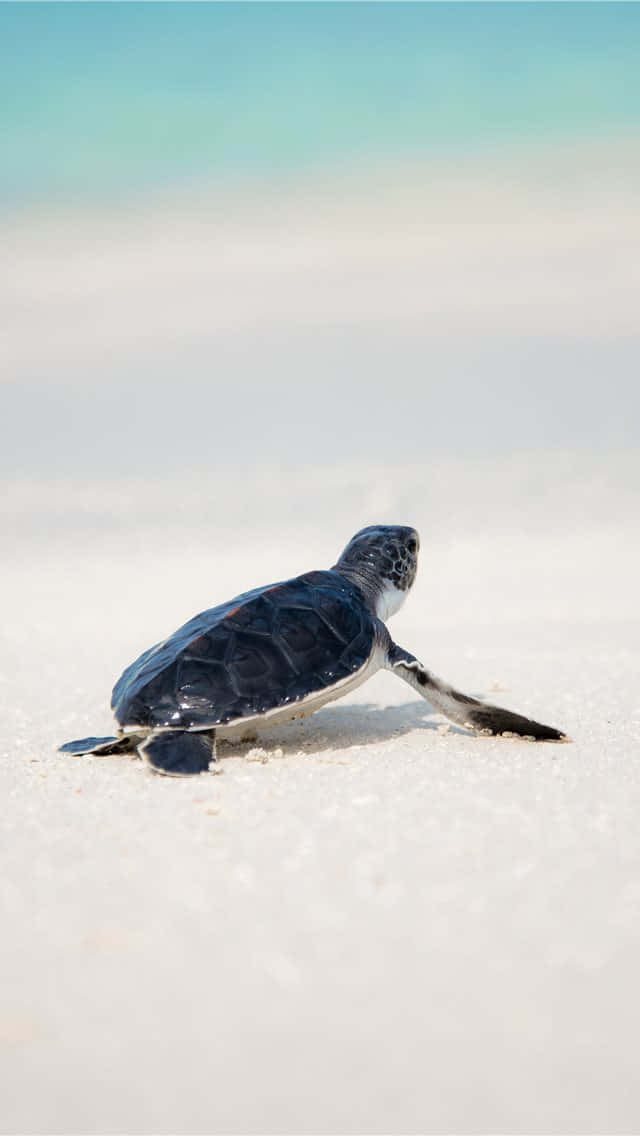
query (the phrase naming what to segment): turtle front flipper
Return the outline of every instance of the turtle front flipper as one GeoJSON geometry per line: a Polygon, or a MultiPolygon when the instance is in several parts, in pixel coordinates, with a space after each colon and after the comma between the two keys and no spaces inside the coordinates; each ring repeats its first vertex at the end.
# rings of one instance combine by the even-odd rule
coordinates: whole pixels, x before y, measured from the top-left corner
{"type": "Polygon", "coordinates": [[[506,709],[486,703],[458,691],[431,673],[411,654],[392,642],[387,655],[387,667],[409,684],[436,709],[444,714],[452,721],[481,734],[523,737],[530,740],[564,742],[570,740],[566,734],[554,727],[543,724],[506,709]]]}
{"type": "Polygon", "coordinates": [[[210,762],[215,761],[215,731],[200,731],[194,732],[162,729],[153,732],[138,745],[138,751],[143,759],[155,773],[172,776],[187,776],[208,772],[210,762]]]}
{"type": "Polygon", "coordinates": [[[137,739],[129,734],[118,737],[89,737],[68,742],[59,747],[59,752],[71,754],[75,756],[89,754],[107,755],[131,752],[135,750],[137,739]]]}

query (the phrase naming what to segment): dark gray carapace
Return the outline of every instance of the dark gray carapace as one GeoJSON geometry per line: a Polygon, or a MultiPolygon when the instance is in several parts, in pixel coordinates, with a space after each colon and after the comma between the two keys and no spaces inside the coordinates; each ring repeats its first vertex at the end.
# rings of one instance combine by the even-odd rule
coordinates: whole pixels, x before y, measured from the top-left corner
{"type": "Polygon", "coordinates": [[[393,642],[384,622],[402,604],[415,579],[420,538],[412,527],[376,525],[363,529],[351,539],[334,568],[309,572],[290,580],[256,589],[198,615],[165,640],[148,650],[126,669],[114,687],[111,705],[119,728],[116,737],[82,739],[62,745],[62,752],[107,754],[136,751],[154,771],[175,776],[205,772],[216,758],[216,740],[260,725],[308,714],[355,688],[383,666],[397,674],[450,719],[481,733],[517,735],[538,740],[567,741],[560,731],[462,694],[432,675],[415,657],[393,642]]]}

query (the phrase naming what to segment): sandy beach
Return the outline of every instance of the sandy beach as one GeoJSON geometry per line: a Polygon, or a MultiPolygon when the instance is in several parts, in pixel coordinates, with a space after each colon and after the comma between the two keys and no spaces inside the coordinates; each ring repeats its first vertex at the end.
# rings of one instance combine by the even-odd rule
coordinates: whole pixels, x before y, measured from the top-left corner
{"type": "Polygon", "coordinates": [[[0,6],[0,82],[3,152],[0,198],[0,645],[0,1132],[8,1136],[462,1136],[639,1133],[638,1025],[640,927],[640,402],[637,5],[575,4],[7,4],[0,6]],[[72,757],[56,751],[68,739],[111,733],[110,690],[125,666],[192,616],[253,587],[332,565],[357,529],[376,522],[414,525],[422,540],[417,584],[389,627],[396,641],[456,688],[567,731],[568,745],[476,736],[447,722],[395,676],[385,672],[308,720],[271,728],[249,743],[220,745],[216,771],[187,781],[154,776],[133,756],[72,757]]]}
{"type": "Polygon", "coordinates": [[[2,903],[1,1130],[7,1133],[543,1133],[637,1132],[640,1121],[636,1047],[640,842],[640,673],[637,259],[636,150],[624,137],[594,143],[365,172],[327,180],[293,178],[279,194],[214,191],[17,212],[0,223],[11,271],[1,288],[5,319],[0,514],[4,535],[2,606],[2,903]],[[387,673],[308,721],[269,730],[253,744],[222,747],[220,772],[188,782],[153,778],[136,759],[64,757],[55,748],[69,738],[110,732],[109,691],[124,666],[195,613],[254,586],[332,564],[353,531],[379,521],[415,525],[423,539],[418,583],[391,627],[397,640],[453,685],[567,730],[573,743],[559,746],[476,738],[446,723],[387,673]]]}
{"type": "Polygon", "coordinates": [[[143,482],[18,483],[3,496],[4,527],[15,534],[3,584],[2,759],[2,1131],[7,1133],[620,1132],[637,1132],[640,1110],[636,1052],[640,774],[637,464],[632,455],[564,456],[313,472],[292,479],[274,472],[235,483],[235,510],[229,506],[231,486],[213,477],[160,486],[143,482]],[[574,742],[558,746],[473,737],[438,717],[404,685],[385,673],[306,722],[271,729],[255,743],[223,747],[220,773],[182,782],[153,776],[131,757],[71,758],[54,752],[64,739],[110,730],[109,693],[113,680],[134,655],[198,610],[254,584],[331,563],[354,528],[377,519],[415,523],[423,535],[419,579],[392,627],[396,638],[456,686],[565,728],[574,742]],[[315,509],[295,512],[311,496],[315,509]]]}

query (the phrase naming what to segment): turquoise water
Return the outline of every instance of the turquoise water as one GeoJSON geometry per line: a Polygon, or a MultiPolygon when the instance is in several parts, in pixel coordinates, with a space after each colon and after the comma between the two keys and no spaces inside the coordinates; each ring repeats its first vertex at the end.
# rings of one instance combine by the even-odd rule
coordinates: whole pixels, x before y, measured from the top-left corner
{"type": "Polygon", "coordinates": [[[640,119],[640,6],[633,4],[161,4],[5,4],[0,4],[0,65],[1,193],[5,200],[114,194],[196,180],[275,179],[292,172],[347,167],[534,141],[606,136],[636,128],[640,119]]]}

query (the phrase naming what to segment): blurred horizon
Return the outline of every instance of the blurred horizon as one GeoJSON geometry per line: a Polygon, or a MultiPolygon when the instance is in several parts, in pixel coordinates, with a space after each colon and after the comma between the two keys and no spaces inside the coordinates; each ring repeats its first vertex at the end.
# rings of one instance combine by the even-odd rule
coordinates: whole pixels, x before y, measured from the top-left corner
{"type": "Polygon", "coordinates": [[[0,5],[0,121],[3,133],[0,234],[9,269],[0,283],[4,327],[0,471],[20,477],[84,477],[279,466],[302,469],[330,463],[480,458],[528,451],[633,450],[640,416],[637,298],[640,281],[640,223],[637,206],[640,113],[639,6],[624,4],[8,4],[0,5]]]}

